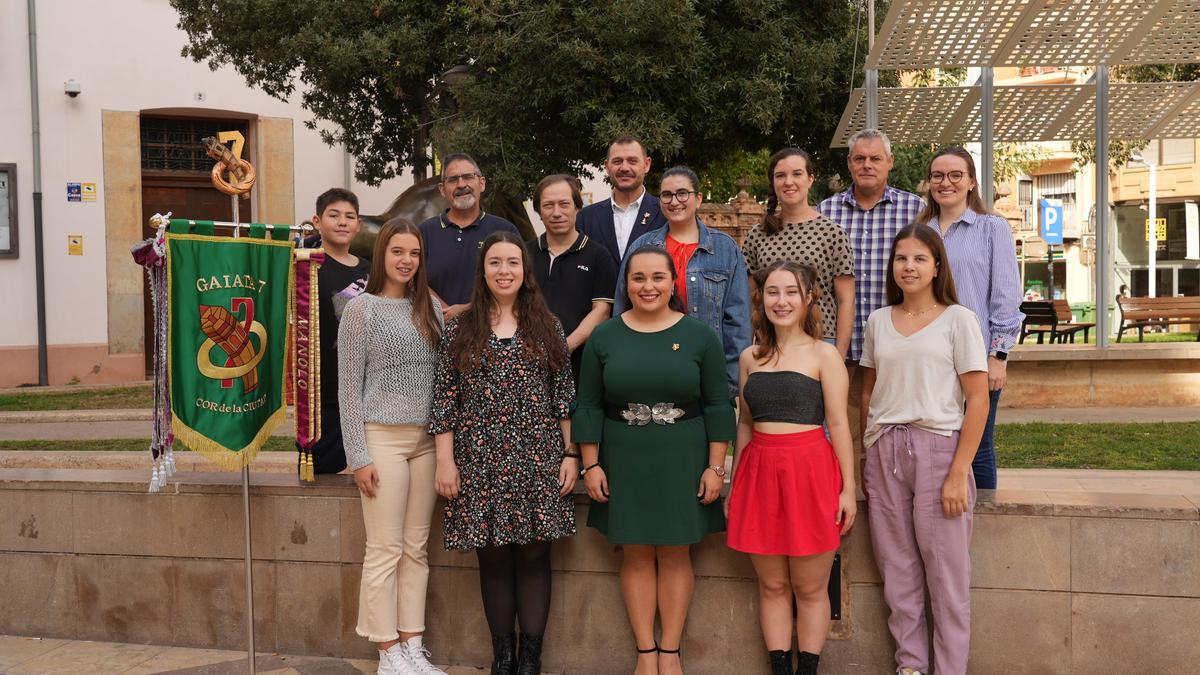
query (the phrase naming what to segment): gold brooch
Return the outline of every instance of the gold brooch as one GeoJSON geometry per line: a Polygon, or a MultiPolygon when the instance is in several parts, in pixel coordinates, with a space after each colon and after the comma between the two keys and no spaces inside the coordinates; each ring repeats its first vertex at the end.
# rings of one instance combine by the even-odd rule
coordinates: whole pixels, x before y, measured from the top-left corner
{"type": "Polygon", "coordinates": [[[672,350],[677,351],[678,351],[680,347],[679,343],[673,343],[672,346],[672,350]]]}

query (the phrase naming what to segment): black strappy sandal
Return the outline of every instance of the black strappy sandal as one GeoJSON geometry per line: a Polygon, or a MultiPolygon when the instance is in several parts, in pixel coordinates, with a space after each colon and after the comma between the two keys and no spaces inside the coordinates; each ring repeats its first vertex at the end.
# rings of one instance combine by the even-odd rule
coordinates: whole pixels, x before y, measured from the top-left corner
{"type": "Polygon", "coordinates": [[[659,647],[657,651],[664,654],[676,654],[676,655],[680,654],[681,649],[677,648],[673,650],[665,649],[659,647]]]}
{"type": "Polygon", "coordinates": [[[656,642],[655,647],[645,649],[637,648],[637,654],[647,654],[659,652],[660,650],[656,642]]]}

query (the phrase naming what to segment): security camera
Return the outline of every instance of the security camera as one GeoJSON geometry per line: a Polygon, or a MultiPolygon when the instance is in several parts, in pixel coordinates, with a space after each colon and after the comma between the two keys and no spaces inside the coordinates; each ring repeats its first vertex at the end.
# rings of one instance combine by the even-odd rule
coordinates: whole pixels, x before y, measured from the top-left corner
{"type": "Polygon", "coordinates": [[[69,79],[64,84],[64,93],[72,98],[78,97],[82,91],[82,87],[80,83],[74,79],[69,79]]]}

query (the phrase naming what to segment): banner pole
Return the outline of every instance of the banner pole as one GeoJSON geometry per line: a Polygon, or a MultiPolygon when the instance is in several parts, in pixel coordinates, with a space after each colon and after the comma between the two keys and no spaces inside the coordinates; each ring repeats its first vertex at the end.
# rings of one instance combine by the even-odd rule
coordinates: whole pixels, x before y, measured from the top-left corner
{"type": "MultiPolygon", "coordinates": [[[[242,471],[242,487],[245,542],[246,614],[248,643],[247,644],[248,671],[250,675],[256,675],[253,588],[250,497],[249,492],[249,464],[243,464],[242,471]]],[[[240,237],[239,216],[239,195],[231,195],[233,225],[232,235],[235,239],[240,237]]]]}
{"type": "Polygon", "coordinates": [[[244,513],[245,548],[246,603],[247,607],[248,661],[248,671],[250,675],[255,675],[256,671],[255,658],[255,640],[251,541],[251,527],[249,485],[249,466],[242,466],[242,489],[244,513]]]}

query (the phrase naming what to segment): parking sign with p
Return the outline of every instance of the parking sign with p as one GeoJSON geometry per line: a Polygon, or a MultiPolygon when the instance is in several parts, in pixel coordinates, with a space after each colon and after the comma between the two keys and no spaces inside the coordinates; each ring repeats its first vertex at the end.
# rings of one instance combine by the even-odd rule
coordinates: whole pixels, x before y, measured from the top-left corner
{"type": "Polygon", "coordinates": [[[1063,245],[1064,221],[1064,209],[1060,199],[1041,199],[1041,222],[1040,233],[1042,238],[1047,245],[1063,245]]]}

